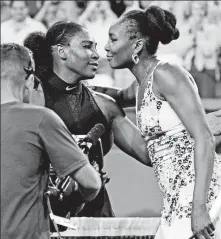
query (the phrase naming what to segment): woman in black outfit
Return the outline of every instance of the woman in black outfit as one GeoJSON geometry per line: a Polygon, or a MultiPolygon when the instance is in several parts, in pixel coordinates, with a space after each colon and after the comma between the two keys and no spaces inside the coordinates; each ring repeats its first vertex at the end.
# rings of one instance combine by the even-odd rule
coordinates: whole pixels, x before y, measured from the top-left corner
{"type": "MultiPolygon", "coordinates": [[[[45,98],[45,105],[54,111],[61,117],[72,134],[78,135],[87,134],[90,129],[97,123],[102,123],[105,127],[105,132],[101,138],[104,156],[111,150],[113,142],[123,151],[145,165],[150,166],[149,158],[145,143],[136,127],[128,119],[125,115],[124,111],[117,105],[113,99],[103,94],[95,93],[82,83],[83,80],[94,78],[97,69],[99,56],[96,50],[96,44],[93,38],[85,28],[73,22],[58,22],[51,27],[45,35],[39,32],[35,32],[29,35],[25,40],[24,45],[32,50],[36,66],[36,76],[41,79],[45,98]]],[[[77,208],[82,202],[73,190],[62,202],[56,201],[53,207],[55,214],[65,214],[71,206],[72,210],[72,216],[103,217],[113,217],[114,215],[108,195],[104,185],[98,196],[92,201],[86,204],[82,211],[76,214],[77,208]]],[[[93,149],[92,155],[97,153],[96,148],[93,149]]],[[[100,168],[104,165],[101,161],[100,168]]]]}

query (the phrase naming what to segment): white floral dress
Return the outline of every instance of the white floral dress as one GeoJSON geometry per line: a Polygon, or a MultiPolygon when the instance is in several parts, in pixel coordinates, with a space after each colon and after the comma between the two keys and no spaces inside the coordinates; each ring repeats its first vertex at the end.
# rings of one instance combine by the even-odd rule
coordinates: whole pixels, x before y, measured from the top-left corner
{"type": "MultiPolygon", "coordinates": [[[[184,127],[182,123],[176,114],[167,102],[162,100],[155,96],[152,89],[153,77],[153,72],[147,81],[142,102],[139,111],[137,107],[137,123],[143,137],[146,141],[156,178],[157,178],[160,188],[163,194],[164,205],[162,211],[161,224],[156,235],[155,239],[187,239],[192,236],[191,227],[191,218],[192,202],[195,176],[194,171],[194,141],[184,127]]],[[[207,206],[210,211],[211,207],[221,189],[221,159],[215,154],[214,170],[207,200],[207,206]]],[[[221,220],[217,218],[217,228],[221,228],[221,220]]],[[[217,232],[220,236],[216,235],[216,239],[221,239],[221,231],[217,232]]],[[[193,83],[193,87],[197,90],[195,83],[193,83]]],[[[153,68],[156,69],[160,62],[153,68]]],[[[139,87],[137,91],[138,94],[139,87]]]]}

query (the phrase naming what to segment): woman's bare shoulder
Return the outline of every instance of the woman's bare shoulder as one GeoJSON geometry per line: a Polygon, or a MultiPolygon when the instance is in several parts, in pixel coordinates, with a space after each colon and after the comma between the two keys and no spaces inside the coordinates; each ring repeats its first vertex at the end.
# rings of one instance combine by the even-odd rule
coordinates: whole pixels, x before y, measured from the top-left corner
{"type": "Polygon", "coordinates": [[[155,82],[159,87],[163,89],[163,88],[167,87],[171,89],[175,87],[177,87],[177,85],[190,82],[189,80],[191,77],[190,73],[179,64],[172,62],[163,62],[158,65],[153,74],[153,77],[155,82]]]}
{"type": "Polygon", "coordinates": [[[175,78],[181,79],[177,77],[180,76],[190,76],[190,73],[179,64],[174,62],[161,62],[156,68],[154,72],[154,77],[159,80],[163,78],[164,80],[167,76],[171,76],[172,79],[175,78]]]}

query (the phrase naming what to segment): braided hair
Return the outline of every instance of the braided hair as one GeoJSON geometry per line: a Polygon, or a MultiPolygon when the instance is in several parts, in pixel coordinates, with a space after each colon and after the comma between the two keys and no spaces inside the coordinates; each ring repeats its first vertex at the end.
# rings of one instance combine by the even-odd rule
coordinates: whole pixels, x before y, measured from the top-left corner
{"type": "Polygon", "coordinates": [[[139,35],[144,37],[148,37],[148,41],[146,47],[149,54],[155,54],[157,50],[159,42],[163,44],[169,44],[173,40],[179,39],[179,31],[176,27],[176,18],[174,14],[167,10],[165,10],[157,6],[152,6],[144,10],[133,10],[121,16],[121,24],[126,22],[127,26],[126,27],[131,39],[135,38],[139,35]]]}
{"type": "Polygon", "coordinates": [[[35,61],[35,68],[36,76],[40,78],[43,81],[47,79],[49,75],[53,72],[53,65],[52,46],[59,44],[65,45],[69,45],[71,40],[75,35],[83,30],[83,26],[73,22],[63,21],[59,21],[51,26],[48,30],[46,34],[39,32],[34,32],[30,34],[25,38],[24,42],[24,46],[28,48],[33,52],[33,56],[35,61]]]}

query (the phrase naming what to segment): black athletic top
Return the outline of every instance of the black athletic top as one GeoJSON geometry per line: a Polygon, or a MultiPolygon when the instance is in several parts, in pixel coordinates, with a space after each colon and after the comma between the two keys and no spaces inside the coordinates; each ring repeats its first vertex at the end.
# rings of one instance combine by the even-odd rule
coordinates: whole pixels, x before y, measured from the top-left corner
{"type": "Polygon", "coordinates": [[[71,133],[77,135],[87,134],[94,125],[98,123],[102,123],[105,128],[105,132],[101,138],[104,152],[104,155],[108,153],[113,143],[113,138],[110,126],[107,121],[105,117],[100,109],[94,99],[93,91],[87,88],[84,84],[80,83],[77,85],[72,85],[68,84],[62,80],[54,73],[53,73],[47,82],[43,82],[43,86],[45,98],[45,105],[49,108],[56,112],[62,119],[68,128],[71,133]]]}
{"type": "MultiPolygon", "coordinates": [[[[110,125],[95,101],[93,95],[93,91],[88,89],[84,84],[80,83],[76,85],[68,84],[62,80],[54,73],[49,78],[49,79],[43,82],[43,87],[45,98],[45,106],[51,109],[59,115],[64,122],[71,133],[77,135],[87,134],[95,124],[102,123],[105,128],[105,132],[101,138],[104,155],[108,153],[112,146],[113,142],[113,136],[110,125]]],[[[105,186],[103,186],[96,198],[87,204],[84,208],[77,216],[96,217],[113,217],[114,215],[108,195],[105,186]]],[[[65,197],[61,203],[57,200],[52,200],[51,202],[55,214],[63,216],[71,209],[73,216],[75,213],[76,209],[81,202],[77,200],[75,193],[71,193],[70,195],[65,197]]],[[[91,157],[97,154],[98,147],[92,147],[90,153],[91,157]]],[[[103,166],[103,161],[98,162],[101,170],[103,166]]]]}

